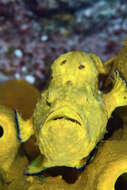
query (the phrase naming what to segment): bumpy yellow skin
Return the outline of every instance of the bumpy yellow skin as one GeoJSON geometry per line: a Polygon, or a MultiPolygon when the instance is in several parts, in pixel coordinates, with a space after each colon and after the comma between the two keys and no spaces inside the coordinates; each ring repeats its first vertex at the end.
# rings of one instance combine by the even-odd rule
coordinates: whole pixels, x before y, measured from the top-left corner
{"type": "Polygon", "coordinates": [[[88,54],[81,51],[74,51],[62,55],[57,59],[54,62],[51,67],[52,74],[51,75],[51,80],[47,89],[43,93],[35,108],[33,119],[33,127],[27,127],[29,121],[24,122],[18,114],[20,133],[20,137],[24,142],[29,138],[31,134],[35,133],[41,154],[38,158],[34,160],[30,166],[26,169],[26,174],[38,173],[49,167],[58,166],[66,166],[80,168],[83,164],[85,159],[96,145],[103,137],[106,130],[106,126],[108,119],[115,108],[119,106],[127,105],[127,101],[125,97],[127,97],[126,86],[124,82],[120,77],[118,72],[115,73],[115,81],[113,90],[107,94],[101,93],[98,88],[98,74],[105,74],[106,72],[100,59],[95,54],[88,54]]]}

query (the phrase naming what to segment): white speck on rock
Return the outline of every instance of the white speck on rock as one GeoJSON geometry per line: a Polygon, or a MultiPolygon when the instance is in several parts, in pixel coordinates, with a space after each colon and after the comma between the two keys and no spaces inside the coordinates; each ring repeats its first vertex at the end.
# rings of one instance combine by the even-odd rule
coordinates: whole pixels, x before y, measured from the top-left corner
{"type": "Polygon", "coordinates": [[[20,49],[16,49],[14,52],[14,55],[18,57],[18,58],[22,58],[23,54],[21,50],[20,49]]]}
{"type": "Polygon", "coordinates": [[[84,14],[86,17],[90,17],[92,14],[92,10],[93,12],[92,8],[87,8],[84,12],[84,14]]]}
{"type": "Polygon", "coordinates": [[[47,41],[48,40],[48,36],[46,35],[42,35],[41,37],[41,41],[47,41]]]}
{"type": "Polygon", "coordinates": [[[27,72],[27,68],[28,67],[24,66],[21,68],[22,72],[25,72],[23,73],[27,72]]]}
{"type": "Polygon", "coordinates": [[[35,77],[31,75],[27,75],[25,78],[26,81],[32,84],[35,82],[35,77]]]}
{"type": "Polygon", "coordinates": [[[15,77],[16,79],[20,79],[21,78],[19,73],[15,73],[15,77]]]}

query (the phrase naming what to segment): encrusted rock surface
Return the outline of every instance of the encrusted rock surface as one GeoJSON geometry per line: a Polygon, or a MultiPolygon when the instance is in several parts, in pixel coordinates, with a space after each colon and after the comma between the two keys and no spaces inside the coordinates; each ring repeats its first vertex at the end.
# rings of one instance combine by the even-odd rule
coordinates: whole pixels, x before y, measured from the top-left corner
{"type": "MultiPolygon", "coordinates": [[[[22,78],[37,86],[38,88],[42,89],[47,77],[49,66],[59,55],[65,52],[73,50],[81,50],[95,53],[103,59],[101,60],[106,60],[110,57],[114,56],[119,50],[125,37],[127,30],[127,15],[126,10],[127,6],[124,1],[109,1],[111,2],[97,0],[95,1],[81,0],[77,1],[71,0],[70,1],[64,0],[56,1],[58,0],[43,0],[45,1],[37,0],[2,0],[0,3],[0,71],[9,79],[17,79],[22,78]]],[[[1,74],[0,81],[5,80],[1,74]]]]}

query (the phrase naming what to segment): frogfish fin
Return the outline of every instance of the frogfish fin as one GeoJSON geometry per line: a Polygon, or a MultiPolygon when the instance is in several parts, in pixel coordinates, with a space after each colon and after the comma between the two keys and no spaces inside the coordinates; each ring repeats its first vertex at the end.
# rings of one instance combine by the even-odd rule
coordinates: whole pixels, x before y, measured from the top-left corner
{"type": "Polygon", "coordinates": [[[33,125],[33,121],[32,116],[30,119],[26,120],[24,120],[18,112],[17,110],[14,110],[15,116],[16,127],[17,131],[18,139],[22,142],[26,142],[34,133],[33,125]]]}
{"type": "Polygon", "coordinates": [[[28,165],[24,172],[25,175],[30,175],[28,176],[33,175],[38,175],[43,173],[45,169],[47,169],[47,167],[45,167],[44,162],[43,164],[43,159],[41,155],[40,155],[36,158],[34,158],[36,159],[32,161],[30,165],[28,165]]]}

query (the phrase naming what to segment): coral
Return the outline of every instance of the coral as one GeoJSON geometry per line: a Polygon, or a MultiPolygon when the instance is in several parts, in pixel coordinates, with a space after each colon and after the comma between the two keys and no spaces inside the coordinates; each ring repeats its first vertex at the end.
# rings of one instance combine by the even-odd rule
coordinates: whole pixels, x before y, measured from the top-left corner
{"type": "Polygon", "coordinates": [[[34,110],[35,105],[40,95],[40,92],[32,85],[24,80],[11,80],[3,83],[0,83],[0,105],[3,105],[7,107],[13,109],[11,110],[17,109],[24,119],[28,119],[32,114],[34,110]],[[11,93],[8,92],[12,91],[11,92],[11,93]]]}
{"type": "Polygon", "coordinates": [[[0,152],[0,188],[1,190],[6,189],[8,189],[8,183],[10,186],[14,183],[15,183],[19,182],[19,186],[21,181],[24,183],[25,176],[23,174],[22,169],[25,168],[26,164],[28,164],[28,161],[26,157],[23,153],[21,149],[20,143],[17,137],[17,132],[15,124],[15,116],[14,111],[6,107],[2,106],[0,106],[0,147],[1,145],[0,152]]]}
{"type": "MultiPolygon", "coordinates": [[[[32,114],[38,98],[39,98],[40,94],[40,92],[32,85],[24,80],[11,80],[1,83],[0,84],[0,105],[3,105],[13,110],[15,109],[19,111],[19,112],[25,120],[29,118],[32,114]],[[11,94],[10,92],[11,90],[11,94]]],[[[24,143],[24,148],[26,152],[29,159],[31,159],[35,157],[36,154],[37,156],[38,149],[36,145],[35,147],[35,138],[36,137],[32,136],[29,141],[25,144],[24,143]],[[34,145],[34,148],[30,147],[34,145]]]]}
{"type": "MultiPolygon", "coordinates": [[[[22,169],[28,162],[27,158],[23,155],[18,138],[16,126],[16,123],[14,109],[18,109],[19,111],[22,115],[24,119],[30,118],[32,114],[37,100],[40,94],[41,93],[30,84],[25,81],[21,80],[11,80],[13,81],[9,81],[0,84],[0,142],[1,146],[0,153],[0,184],[2,187],[4,183],[6,187],[6,185],[9,184],[13,184],[16,179],[16,181],[18,180],[24,182],[22,181],[24,180],[20,178],[24,178],[22,169]]],[[[38,154],[38,150],[36,146],[35,145],[35,140],[33,136],[28,143],[24,145],[24,151],[25,149],[27,156],[31,158],[38,154]]]]}
{"type": "Polygon", "coordinates": [[[10,190],[19,190],[24,189],[22,190],[27,190],[30,184],[27,180],[27,176],[24,176],[23,173],[23,167],[24,169],[27,163],[28,165],[28,160],[20,148],[20,152],[19,150],[18,154],[15,159],[10,168],[6,174],[3,182],[3,186],[1,190],[5,190],[3,189],[10,190]]]}
{"type": "Polygon", "coordinates": [[[18,151],[18,149],[20,145],[20,143],[17,138],[17,132],[15,126],[15,115],[13,111],[3,106],[0,106],[0,142],[1,146],[0,153],[0,166],[6,173],[9,170],[11,165],[15,158],[18,151]],[[8,143],[9,142],[11,143],[8,143]]]}

